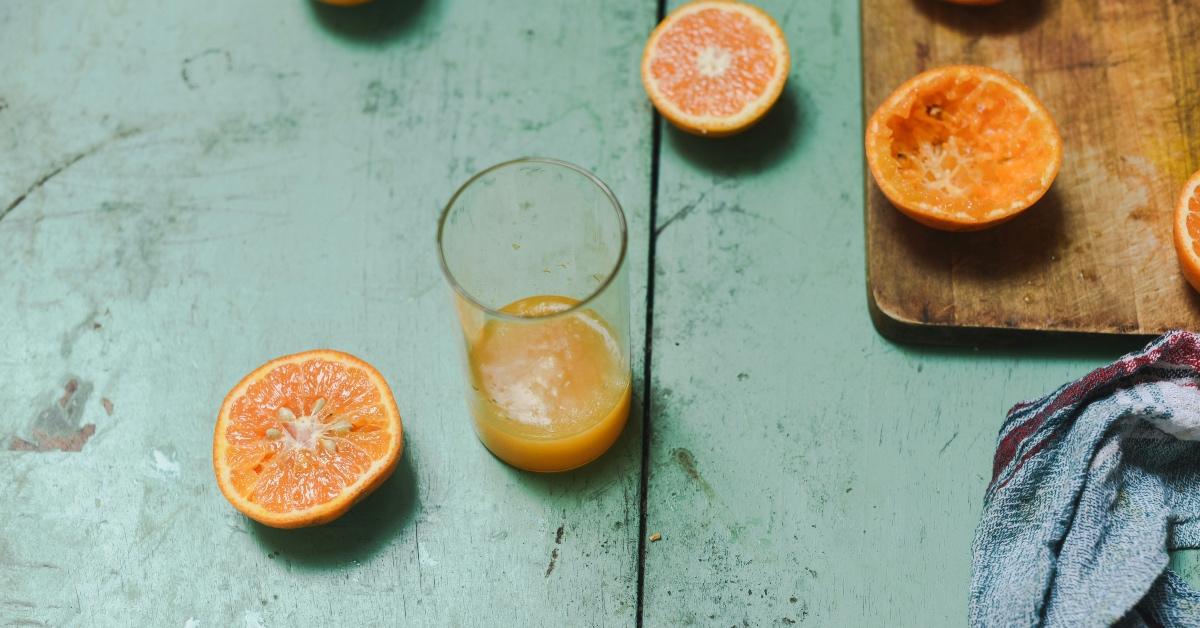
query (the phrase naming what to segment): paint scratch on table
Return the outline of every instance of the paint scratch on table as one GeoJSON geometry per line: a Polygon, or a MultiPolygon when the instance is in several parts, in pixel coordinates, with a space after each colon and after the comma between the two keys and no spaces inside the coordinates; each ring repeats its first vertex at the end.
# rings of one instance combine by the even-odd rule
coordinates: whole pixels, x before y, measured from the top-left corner
{"type": "Polygon", "coordinates": [[[195,618],[190,618],[185,621],[183,628],[199,628],[200,624],[195,618]]]}
{"type": "Polygon", "coordinates": [[[699,471],[694,457],[690,450],[683,448],[678,448],[672,451],[672,456],[690,479],[698,485],[710,499],[715,499],[715,492],[711,486],[703,477],[699,471]]]}
{"type": "Polygon", "coordinates": [[[940,455],[944,454],[947,449],[957,437],[959,433],[958,431],[955,431],[948,441],[941,447],[938,453],[940,455]]]}
{"type": "Polygon", "coordinates": [[[180,76],[189,89],[195,90],[215,81],[217,75],[232,71],[232,58],[229,52],[225,50],[210,48],[200,53],[184,59],[181,65],[180,76]]]}
{"type": "Polygon", "coordinates": [[[556,567],[559,556],[559,549],[557,546],[562,544],[565,527],[564,525],[560,525],[556,530],[555,539],[555,546],[552,550],[548,566],[545,572],[545,577],[549,577],[556,567]]]}
{"type": "MultiPolygon", "coordinates": [[[[63,391],[56,400],[50,401],[31,421],[28,439],[15,435],[11,436],[8,450],[15,451],[47,452],[52,451],[79,452],[97,430],[95,424],[80,425],[85,405],[93,388],[91,384],[71,376],[63,387],[63,391]]],[[[49,395],[53,400],[54,393],[49,395]]]]}
{"type": "Polygon", "coordinates": [[[730,204],[719,204],[711,211],[712,215],[726,213],[740,216],[767,224],[776,230],[789,236],[796,237],[793,232],[785,228],[773,219],[752,211],[745,209],[741,204],[728,203],[730,204]]]}
{"type": "Polygon", "coordinates": [[[679,210],[664,221],[654,231],[653,235],[655,239],[669,226],[675,222],[684,218],[694,211],[705,198],[708,193],[703,193],[694,201],[684,206],[679,210]]]}
{"type": "Polygon", "coordinates": [[[421,553],[420,541],[419,520],[414,520],[413,525],[413,536],[417,561],[418,583],[419,587],[424,588],[423,573],[423,563],[421,553]]]}
{"type": "Polygon", "coordinates": [[[83,336],[85,332],[90,331],[94,332],[99,330],[97,319],[102,315],[98,309],[94,309],[85,319],[67,331],[63,333],[60,343],[60,354],[62,358],[69,359],[73,353],[76,344],[83,336]]]}
{"type": "Polygon", "coordinates": [[[140,133],[142,129],[134,128],[120,129],[112,136],[82,151],[69,156],[65,159],[43,172],[32,184],[5,206],[0,212],[1,221],[27,199],[29,195],[41,188],[51,180],[69,168],[113,143],[140,133]]]}

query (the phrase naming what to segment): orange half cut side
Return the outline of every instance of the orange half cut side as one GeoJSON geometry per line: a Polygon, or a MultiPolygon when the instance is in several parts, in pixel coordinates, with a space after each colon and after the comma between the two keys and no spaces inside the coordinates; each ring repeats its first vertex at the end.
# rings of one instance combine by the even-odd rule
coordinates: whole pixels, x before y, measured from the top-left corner
{"type": "Polygon", "coordinates": [[[779,98],[788,75],[791,57],[782,30],[768,14],[753,5],[729,0],[700,0],[683,5],[667,16],[650,35],[644,51],[641,70],[643,84],[651,101],[663,117],[682,130],[699,135],[724,136],[744,130],[760,120],[779,98]]]}
{"type": "Polygon", "coordinates": [[[395,468],[402,449],[403,438],[401,418],[389,385],[374,367],[348,354],[329,350],[316,350],[275,359],[250,373],[227,395],[218,415],[213,442],[213,467],[220,490],[233,506],[248,517],[272,527],[289,528],[317,525],[336,519],[386,480],[395,468]]]}
{"type": "Polygon", "coordinates": [[[1182,273],[1193,288],[1200,291],[1200,172],[1196,172],[1184,186],[1175,209],[1174,222],[1174,244],[1182,273]]]}

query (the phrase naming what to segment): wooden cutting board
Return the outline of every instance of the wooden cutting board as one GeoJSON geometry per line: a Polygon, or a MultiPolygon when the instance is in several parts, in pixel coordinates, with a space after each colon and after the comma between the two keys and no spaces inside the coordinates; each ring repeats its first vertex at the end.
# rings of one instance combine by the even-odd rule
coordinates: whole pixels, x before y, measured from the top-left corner
{"type": "Polygon", "coordinates": [[[1180,275],[1172,243],[1171,214],[1184,181],[1200,166],[1200,0],[1009,0],[992,7],[957,6],[937,0],[862,0],[865,116],[869,116],[895,87],[923,69],[954,63],[990,65],[1016,75],[1042,99],[1058,122],[1065,144],[1064,168],[1047,196],[1017,219],[990,230],[964,234],[936,232],[909,220],[894,209],[868,174],[866,216],[868,281],[872,315],[880,332],[895,339],[958,342],[1017,332],[1068,332],[1110,334],[1156,334],[1172,328],[1200,329],[1200,299],[1180,275]]]}

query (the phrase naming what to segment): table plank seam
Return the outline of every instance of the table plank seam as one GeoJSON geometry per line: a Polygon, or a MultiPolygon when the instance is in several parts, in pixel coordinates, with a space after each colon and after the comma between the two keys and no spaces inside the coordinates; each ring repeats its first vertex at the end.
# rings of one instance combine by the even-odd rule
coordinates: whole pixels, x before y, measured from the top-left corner
{"type": "MultiPolygon", "coordinates": [[[[659,178],[663,121],[657,111],[652,111],[651,124],[651,161],[649,205],[649,227],[645,317],[642,406],[642,440],[641,447],[638,526],[636,597],[635,625],[639,628],[643,627],[644,617],[645,570],[647,541],[647,510],[649,479],[651,424],[653,321],[655,286],[656,245],[659,232],[657,228],[657,214],[659,195],[659,178]]],[[[657,0],[655,25],[665,18],[666,0],[657,0]]]]}

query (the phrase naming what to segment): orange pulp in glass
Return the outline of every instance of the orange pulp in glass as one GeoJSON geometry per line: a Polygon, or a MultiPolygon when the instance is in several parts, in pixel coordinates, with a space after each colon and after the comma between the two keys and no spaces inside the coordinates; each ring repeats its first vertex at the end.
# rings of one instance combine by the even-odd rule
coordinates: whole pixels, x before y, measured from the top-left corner
{"type": "Polygon", "coordinates": [[[559,314],[579,303],[569,297],[540,295],[524,298],[500,309],[523,320],[489,319],[468,346],[468,366],[472,389],[470,402],[479,438],[494,455],[513,466],[530,471],[545,472],[567,471],[587,464],[606,452],[619,436],[627,420],[631,396],[630,369],[613,328],[591,309],[559,314]]]}

